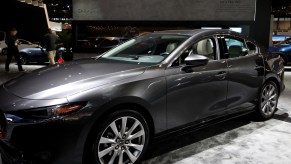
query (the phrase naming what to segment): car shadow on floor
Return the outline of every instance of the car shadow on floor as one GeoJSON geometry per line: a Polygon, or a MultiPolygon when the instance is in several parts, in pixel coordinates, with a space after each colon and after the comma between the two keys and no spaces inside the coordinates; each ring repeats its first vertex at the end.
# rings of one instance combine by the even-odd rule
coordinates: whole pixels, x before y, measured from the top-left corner
{"type": "Polygon", "coordinates": [[[289,114],[287,113],[283,113],[285,114],[279,115],[275,114],[274,116],[274,120],[275,119],[289,123],[291,123],[291,118],[289,114]]]}
{"type": "MultiPolygon", "coordinates": [[[[229,143],[243,134],[249,134],[259,128],[266,126],[264,122],[257,119],[255,113],[251,113],[237,118],[214,125],[207,127],[203,129],[179,135],[171,136],[166,139],[156,142],[149,146],[149,148],[142,164],[163,163],[173,163],[173,161],[178,161],[185,158],[199,153],[217,146],[223,145],[229,143]],[[250,125],[253,122],[259,122],[259,124],[254,125],[250,125]],[[248,128],[244,127],[244,126],[248,125],[248,128]],[[240,128],[243,130],[236,130],[240,128]]],[[[275,113],[274,119],[285,121],[291,123],[291,119],[287,113],[279,115],[275,113]]]]}

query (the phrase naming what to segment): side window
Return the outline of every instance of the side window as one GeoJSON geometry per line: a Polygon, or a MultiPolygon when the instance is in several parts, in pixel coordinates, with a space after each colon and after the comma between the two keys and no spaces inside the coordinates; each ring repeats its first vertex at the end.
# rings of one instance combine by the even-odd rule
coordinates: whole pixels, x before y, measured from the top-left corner
{"type": "Polygon", "coordinates": [[[241,56],[243,56],[247,55],[248,51],[248,49],[243,39],[238,38],[226,37],[224,39],[226,44],[227,50],[224,51],[226,51],[224,55],[227,58],[233,58],[241,56]]]}
{"type": "Polygon", "coordinates": [[[209,60],[214,60],[216,58],[216,54],[215,49],[216,51],[215,40],[210,38],[209,39],[205,39],[198,42],[193,45],[192,49],[194,54],[197,54],[205,56],[209,58],[209,60]]]}
{"type": "Polygon", "coordinates": [[[206,39],[201,40],[197,42],[196,42],[187,48],[180,56],[172,65],[173,66],[178,66],[182,64],[185,64],[185,58],[191,54],[191,53],[205,56],[209,58],[209,60],[215,60],[216,58],[216,43],[214,38],[208,38],[206,39]]]}
{"type": "Polygon", "coordinates": [[[248,55],[252,55],[257,53],[257,46],[250,42],[246,42],[248,49],[248,55]]]}

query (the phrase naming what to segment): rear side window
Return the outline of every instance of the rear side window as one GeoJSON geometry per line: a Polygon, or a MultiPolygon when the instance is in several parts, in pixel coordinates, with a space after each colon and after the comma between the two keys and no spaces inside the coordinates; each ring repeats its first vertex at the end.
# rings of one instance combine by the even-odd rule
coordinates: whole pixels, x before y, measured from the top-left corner
{"type": "Polygon", "coordinates": [[[223,59],[232,58],[236,58],[242,56],[246,56],[248,53],[248,49],[247,44],[246,44],[244,39],[239,38],[232,36],[219,36],[218,39],[220,46],[220,50],[221,58],[223,59]]]}
{"type": "Polygon", "coordinates": [[[237,57],[244,56],[247,54],[247,50],[248,50],[246,45],[243,39],[235,38],[226,37],[225,40],[227,47],[227,53],[229,54],[225,55],[229,57],[227,58],[233,58],[237,57]]]}

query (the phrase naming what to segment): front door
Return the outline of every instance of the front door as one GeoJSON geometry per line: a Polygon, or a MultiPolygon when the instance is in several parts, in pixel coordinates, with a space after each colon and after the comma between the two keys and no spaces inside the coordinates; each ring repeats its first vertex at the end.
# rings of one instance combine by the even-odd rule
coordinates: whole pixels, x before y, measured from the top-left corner
{"type": "Polygon", "coordinates": [[[196,121],[221,112],[225,110],[225,105],[227,90],[227,64],[225,60],[217,60],[217,53],[218,51],[216,39],[213,37],[207,37],[207,38],[194,42],[189,47],[166,71],[167,87],[167,111],[168,129],[196,121]],[[185,66],[184,60],[191,51],[195,54],[203,55],[209,58],[208,64],[204,66],[194,67],[185,72],[182,68],[185,66]]]}

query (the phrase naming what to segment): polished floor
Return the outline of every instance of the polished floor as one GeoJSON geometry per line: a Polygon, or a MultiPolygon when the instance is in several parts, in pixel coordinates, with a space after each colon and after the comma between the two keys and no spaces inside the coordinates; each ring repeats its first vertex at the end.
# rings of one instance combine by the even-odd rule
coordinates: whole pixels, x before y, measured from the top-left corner
{"type": "MultiPolygon", "coordinates": [[[[291,72],[290,67],[286,67],[285,76],[285,82],[286,88],[279,99],[278,110],[274,118],[264,122],[257,121],[255,117],[251,114],[212,126],[199,131],[191,132],[177,136],[173,136],[165,140],[152,144],[149,149],[145,159],[141,164],[215,164],[291,164],[291,72]]],[[[4,73],[4,61],[3,57],[0,57],[0,84],[14,77],[21,75],[17,70],[15,63],[11,63],[11,73],[4,73]]],[[[24,65],[24,68],[29,72],[47,65],[36,65],[24,65]]]]}

